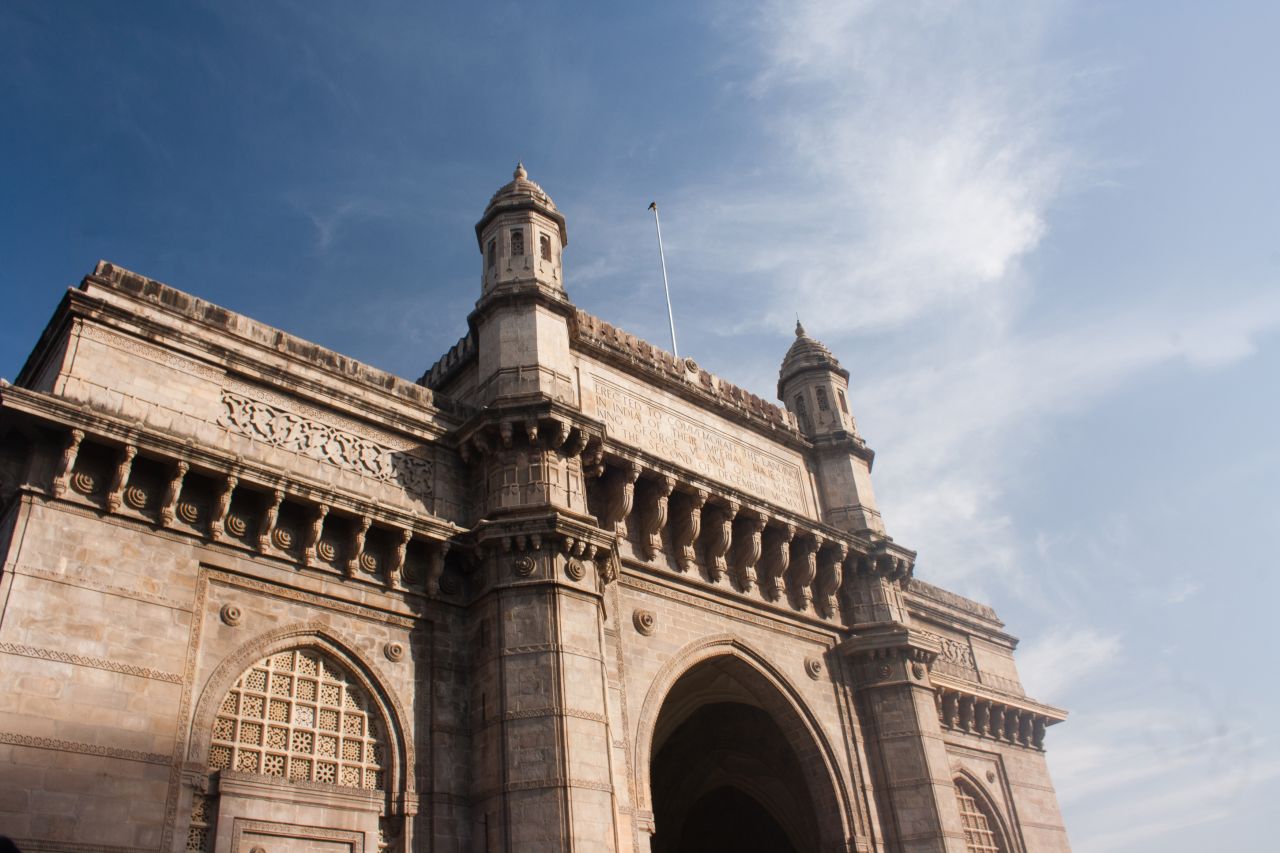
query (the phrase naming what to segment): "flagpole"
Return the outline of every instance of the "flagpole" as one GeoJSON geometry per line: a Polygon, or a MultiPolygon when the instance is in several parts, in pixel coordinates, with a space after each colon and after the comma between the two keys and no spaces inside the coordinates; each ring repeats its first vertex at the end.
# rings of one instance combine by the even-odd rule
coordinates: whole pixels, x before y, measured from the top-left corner
{"type": "Polygon", "coordinates": [[[664,292],[667,304],[673,351],[675,358],[679,358],[671,299],[669,289],[668,279],[657,204],[656,201],[650,204],[649,209],[653,211],[655,219],[655,226],[659,245],[661,265],[664,285],[664,292]]]}

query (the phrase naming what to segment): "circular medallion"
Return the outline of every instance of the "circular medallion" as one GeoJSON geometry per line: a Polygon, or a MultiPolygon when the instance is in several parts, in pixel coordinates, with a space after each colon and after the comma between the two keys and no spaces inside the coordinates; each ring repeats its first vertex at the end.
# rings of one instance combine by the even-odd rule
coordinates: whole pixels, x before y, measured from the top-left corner
{"type": "Polygon", "coordinates": [[[179,501],[177,508],[177,514],[180,519],[185,522],[192,525],[196,524],[200,521],[203,514],[203,506],[189,501],[179,501]]]}
{"type": "Polygon", "coordinates": [[[534,569],[534,562],[532,558],[526,555],[520,555],[515,557],[512,563],[512,569],[515,575],[522,577],[530,576],[534,569]]]}
{"type": "Polygon", "coordinates": [[[237,626],[242,623],[243,615],[239,605],[228,603],[223,605],[220,611],[220,619],[227,625],[233,627],[237,626]]]}
{"type": "Polygon", "coordinates": [[[292,531],[287,528],[277,526],[272,532],[271,537],[272,542],[277,548],[287,551],[293,547],[294,543],[294,536],[292,531]]]}
{"type": "Polygon", "coordinates": [[[91,473],[84,471],[78,471],[72,476],[71,485],[74,490],[86,496],[94,494],[98,488],[97,478],[91,473]]]}
{"type": "Polygon", "coordinates": [[[816,680],[820,677],[823,665],[821,661],[814,657],[807,657],[804,662],[805,670],[809,677],[816,680]]]}
{"type": "Polygon", "coordinates": [[[226,524],[226,528],[233,536],[242,537],[247,533],[248,527],[248,521],[246,517],[238,513],[232,513],[227,517],[226,524]]]}
{"type": "Polygon", "coordinates": [[[336,558],[337,553],[335,545],[331,540],[323,539],[316,545],[316,553],[319,558],[326,562],[333,562],[336,558]]]}
{"type": "Polygon", "coordinates": [[[368,551],[364,551],[360,557],[360,566],[362,570],[368,573],[377,573],[379,566],[379,561],[376,555],[368,551]]]}
{"type": "Polygon", "coordinates": [[[567,561],[565,570],[566,574],[571,580],[578,581],[582,580],[585,576],[586,570],[581,560],[575,558],[571,558],[567,561]]]}
{"type": "Polygon", "coordinates": [[[883,679],[889,677],[892,671],[890,666],[887,664],[880,664],[876,670],[877,677],[883,679]]]}
{"type": "Polygon", "coordinates": [[[696,372],[700,369],[697,363],[693,358],[689,357],[684,360],[685,369],[691,372],[696,372]]]}
{"type": "Polygon", "coordinates": [[[452,595],[458,593],[460,588],[459,582],[456,576],[451,574],[446,574],[440,578],[440,590],[445,594],[452,595]]]}
{"type": "Polygon", "coordinates": [[[926,669],[924,665],[917,662],[912,665],[912,673],[917,680],[920,680],[924,678],[926,673],[926,669]]]}
{"type": "Polygon", "coordinates": [[[994,771],[988,770],[985,775],[988,782],[990,783],[994,783],[997,777],[994,771]]]}
{"type": "Polygon", "coordinates": [[[656,615],[651,611],[642,609],[638,609],[633,612],[633,623],[636,630],[642,635],[649,636],[653,634],[656,630],[656,615]]]}
{"type": "Polygon", "coordinates": [[[129,485],[124,492],[124,500],[127,505],[136,510],[141,510],[145,509],[148,503],[148,495],[146,491],[137,485],[129,485]]]}
{"type": "Polygon", "coordinates": [[[388,660],[394,662],[398,662],[403,658],[405,650],[401,643],[394,642],[390,642],[384,645],[384,653],[388,660]]]}

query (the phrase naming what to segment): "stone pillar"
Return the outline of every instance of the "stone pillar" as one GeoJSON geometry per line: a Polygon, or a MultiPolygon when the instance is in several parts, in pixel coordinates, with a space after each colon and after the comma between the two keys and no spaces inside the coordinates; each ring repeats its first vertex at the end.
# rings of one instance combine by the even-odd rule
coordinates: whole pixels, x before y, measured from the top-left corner
{"type": "Polygon", "coordinates": [[[567,851],[601,853],[616,851],[611,738],[607,717],[601,598],[607,575],[602,564],[611,554],[606,533],[597,529],[566,529],[562,523],[484,523],[479,533],[487,591],[473,609],[476,615],[473,709],[476,754],[474,788],[477,849],[485,851],[567,851]]]}
{"type": "MultiPolygon", "coordinates": [[[[859,707],[878,788],[894,838],[890,842],[891,849],[912,853],[965,853],[966,847],[933,689],[929,677],[929,666],[940,651],[936,640],[901,624],[880,623],[880,627],[846,640],[839,648],[852,662],[859,707]]],[[[880,578],[858,578],[858,582],[871,581],[880,587],[880,578]]]]}

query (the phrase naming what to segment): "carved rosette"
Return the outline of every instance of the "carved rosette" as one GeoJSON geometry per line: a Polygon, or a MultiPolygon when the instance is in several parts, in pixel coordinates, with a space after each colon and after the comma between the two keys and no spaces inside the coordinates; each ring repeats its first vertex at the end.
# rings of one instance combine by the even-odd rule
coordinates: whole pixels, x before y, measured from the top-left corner
{"type": "Polygon", "coordinates": [[[645,636],[650,636],[654,634],[656,630],[657,622],[656,615],[653,611],[645,609],[636,609],[633,613],[633,624],[637,632],[645,636]]]}

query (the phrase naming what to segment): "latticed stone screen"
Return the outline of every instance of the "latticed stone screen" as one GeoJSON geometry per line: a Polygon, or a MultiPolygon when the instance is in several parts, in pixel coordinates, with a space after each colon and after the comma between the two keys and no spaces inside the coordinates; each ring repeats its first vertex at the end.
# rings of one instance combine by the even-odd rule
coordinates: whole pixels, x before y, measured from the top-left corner
{"type": "Polygon", "coordinates": [[[964,830],[967,850],[977,853],[1004,853],[994,829],[994,818],[987,813],[979,798],[963,780],[956,780],[955,787],[964,830]]]}
{"type": "Polygon", "coordinates": [[[229,769],[304,782],[317,782],[353,788],[378,789],[383,787],[384,745],[368,696],[345,669],[312,649],[278,652],[249,668],[224,698],[215,721],[208,765],[212,770],[229,769]]]}

